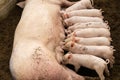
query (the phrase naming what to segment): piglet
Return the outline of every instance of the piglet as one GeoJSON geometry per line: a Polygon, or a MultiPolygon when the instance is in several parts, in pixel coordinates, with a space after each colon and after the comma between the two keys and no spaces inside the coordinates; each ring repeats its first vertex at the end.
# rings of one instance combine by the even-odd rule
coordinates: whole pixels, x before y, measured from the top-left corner
{"type": "Polygon", "coordinates": [[[71,41],[72,40],[79,44],[84,45],[93,45],[102,46],[102,45],[106,46],[110,46],[110,44],[111,38],[101,37],[95,37],[89,38],[75,37],[72,37],[65,39],[65,42],[71,41]]]}
{"type": "Polygon", "coordinates": [[[105,59],[109,59],[110,61],[110,67],[112,68],[113,67],[114,59],[113,52],[115,51],[112,46],[90,46],[80,45],[76,43],[72,42],[74,41],[69,41],[69,42],[65,44],[64,49],[71,51],[72,53],[83,54],[88,54],[97,56],[105,59]]]}
{"type": "Polygon", "coordinates": [[[68,32],[68,36],[67,37],[73,36],[86,38],[95,37],[110,37],[110,33],[109,29],[101,28],[97,29],[99,28],[86,28],[84,29],[77,29],[73,32],[68,32]]]}
{"type": "Polygon", "coordinates": [[[77,29],[92,28],[103,28],[110,29],[110,28],[107,23],[103,22],[89,22],[85,23],[77,23],[72,26],[70,26],[69,25],[68,30],[73,31],[77,29]]]}
{"type": "Polygon", "coordinates": [[[109,59],[105,59],[107,60],[105,61],[102,59],[98,57],[92,55],[80,54],[75,54],[69,53],[67,54],[63,57],[63,62],[61,63],[66,64],[71,64],[75,66],[75,71],[77,72],[80,67],[83,66],[85,67],[96,71],[100,78],[100,80],[105,80],[105,78],[103,74],[104,70],[105,72],[109,77],[109,71],[107,65],[109,63],[109,59]]]}
{"type": "Polygon", "coordinates": [[[102,13],[103,11],[100,9],[84,9],[80,10],[76,10],[68,12],[65,12],[64,10],[63,14],[64,18],[67,18],[75,16],[80,16],[93,17],[98,17],[103,18],[102,13]]]}
{"type": "Polygon", "coordinates": [[[68,18],[64,20],[64,21],[66,25],[67,26],[71,26],[77,23],[81,23],[92,22],[104,22],[103,19],[102,19],[98,17],[87,17],[81,16],[83,17],[79,16],[75,16],[68,18]]]}
{"type": "Polygon", "coordinates": [[[73,5],[67,8],[65,11],[70,12],[71,11],[83,9],[88,9],[89,7],[89,9],[93,8],[92,4],[93,6],[93,0],[92,1],[90,0],[82,0],[73,5]],[[91,4],[91,2],[92,2],[92,3],[91,4]]]}

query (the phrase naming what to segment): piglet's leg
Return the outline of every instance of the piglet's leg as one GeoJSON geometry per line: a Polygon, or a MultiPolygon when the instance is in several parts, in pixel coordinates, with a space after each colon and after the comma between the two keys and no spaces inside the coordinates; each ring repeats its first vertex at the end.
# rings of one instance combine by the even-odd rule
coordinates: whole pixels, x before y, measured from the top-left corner
{"type": "Polygon", "coordinates": [[[80,65],[75,65],[75,70],[77,73],[78,69],[79,71],[80,65]]]}
{"type": "Polygon", "coordinates": [[[107,76],[111,76],[110,75],[107,65],[106,64],[105,70],[105,74],[106,72],[107,76]]]}
{"type": "Polygon", "coordinates": [[[96,65],[95,69],[100,78],[100,80],[105,80],[105,78],[103,74],[104,70],[103,67],[101,68],[97,66],[96,65]]]}

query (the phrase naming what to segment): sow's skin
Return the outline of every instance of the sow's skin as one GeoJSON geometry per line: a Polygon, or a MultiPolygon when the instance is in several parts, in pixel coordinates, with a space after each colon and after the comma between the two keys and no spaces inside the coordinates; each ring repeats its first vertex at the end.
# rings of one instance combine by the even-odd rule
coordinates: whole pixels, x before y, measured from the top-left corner
{"type": "Polygon", "coordinates": [[[14,39],[13,49],[10,61],[10,70],[12,74],[14,80],[84,80],[84,78],[83,77],[78,75],[72,71],[66,68],[65,68],[59,64],[55,57],[56,53],[56,49],[60,44],[60,43],[64,38],[60,35],[64,35],[64,29],[62,24],[61,21],[60,13],[59,12],[62,4],[67,5],[69,6],[73,4],[72,2],[69,2],[65,0],[27,0],[23,11],[21,19],[16,29],[14,39]]]}

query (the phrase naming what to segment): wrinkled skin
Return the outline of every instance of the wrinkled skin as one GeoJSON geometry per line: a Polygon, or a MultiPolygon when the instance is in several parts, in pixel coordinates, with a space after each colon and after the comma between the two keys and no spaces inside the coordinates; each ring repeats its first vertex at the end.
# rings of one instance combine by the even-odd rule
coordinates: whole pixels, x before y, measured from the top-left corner
{"type": "MultiPolygon", "coordinates": [[[[60,44],[60,43],[64,38],[60,35],[64,35],[64,30],[63,26],[61,22],[61,19],[59,11],[62,4],[67,5],[69,6],[73,4],[73,3],[67,1],[57,0],[27,0],[23,11],[21,19],[16,29],[14,39],[13,49],[10,61],[10,70],[14,79],[17,80],[84,80],[84,78],[78,75],[72,71],[68,69],[65,68],[58,63],[61,61],[57,61],[55,56],[56,56],[58,50],[60,54],[60,52],[59,49],[56,49],[60,44]]],[[[61,57],[63,56],[58,56],[61,57]]]]}
{"type": "Polygon", "coordinates": [[[66,25],[67,26],[71,26],[77,23],[81,23],[80,22],[82,23],[93,22],[104,22],[103,19],[102,19],[98,17],[88,17],[78,16],[75,16],[68,18],[64,20],[64,21],[66,25]]]}
{"type": "Polygon", "coordinates": [[[66,37],[70,37],[74,35],[77,37],[82,37],[86,38],[95,37],[108,37],[109,38],[110,37],[110,33],[109,29],[101,28],[97,29],[99,28],[88,28],[84,29],[77,29],[70,33],[69,31],[69,35],[66,37]]]}

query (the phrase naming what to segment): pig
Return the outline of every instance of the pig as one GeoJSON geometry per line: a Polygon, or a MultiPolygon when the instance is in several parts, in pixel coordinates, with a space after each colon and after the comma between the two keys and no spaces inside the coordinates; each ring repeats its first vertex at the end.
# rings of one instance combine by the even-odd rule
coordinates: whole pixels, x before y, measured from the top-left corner
{"type": "Polygon", "coordinates": [[[0,0],[0,21],[4,20],[6,17],[7,19],[7,17],[12,9],[15,7],[16,1],[17,0],[0,0]]]}
{"type": "Polygon", "coordinates": [[[85,17],[81,16],[75,16],[68,18],[64,20],[64,22],[66,25],[67,26],[71,26],[77,23],[81,23],[92,22],[104,22],[103,19],[102,19],[98,17],[87,17],[83,16],[85,17]]]}
{"type": "Polygon", "coordinates": [[[85,9],[89,9],[93,8],[92,4],[93,6],[93,0],[82,0],[78,2],[77,3],[67,8],[65,11],[68,12],[76,10],[85,9]]]}
{"type": "Polygon", "coordinates": [[[89,22],[85,23],[77,23],[72,26],[70,26],[69,25],[68,30],[73,31],[77,29],[92,28],[105,28],[110,30],[110,28],[107,23],[103,22],[89,22]]]}
{"type": "Polygon", "coordinates": [[[109,59],[105,59],[107,60],[105,61],[102,59],[98,57],[92,55],[82,54],[77,54],[67,53],[68,54],[64,55],[62,64],[63,63],[64,64],[71,64],[75,66],[75,71],[77,72],[80,67],[83,66],[85,67],[96,71],[100,78],[100,80],[105,80],[105,78],[103,74],[104,70],[105,72],[108,76],[110,75],[109,72],[107,65],[109,63],[109,59]]]}
{"type": "Polygon", "coordinates": [[[84,78],[80,76],[79,76],[72,71],[63,67],[57,60],[55,56],[56,56],[58,50],[56,49],[60,44],[62,40],[63,42],[63,36],[60,35],[64,35],[64,28],[61,20],[60,11],[61,7],[63,4],[67,6],[69,6],[73,4],[73,3],[66,0],[26,0],[22,15],[20,20],[15,31],[14,42],[13,44],[13,48],[10,60],[10,69],[12,76],[14,80],[84,80],[84,78]]]}
{"type": "Polygon", "coordinates": [[[86,38],[95,37],[110,37],[110,33],[109,29],[101,28],[97,29],[99,28],[86,28],[84,29],[77,29],[73,32],[69,32],[67,37],[69,37],[73,36],[86,38]]]}
{"type": "Polygon", "coordinates": [[[76,10],[68,12],[63,11],[62,15],[63,13],[62,17],[63,15],[63,18],[67,19],[65,18],[69,18],[75,16],[80,16],[93,17],[98,17],[103,19],[102,12],[104,12],[100,9],[101,10],[97,9],[84,9],[80,10],[76,10]]]}
{"type": "Polygon", "coordinates": [[[72,40],[79,44],[84,45],[91,45],[104,46],[110,46],[110,44],[111,38],[101,37],[93,37],[89,38],[75,37],[71,37],[65,40],[65,44],[66,43],[69,41],[71,41],[72,40]]]}
{"type": "Polygon", "coordinates": [[[114,63],[114,59],[113,52],[115,51],[112,46],[96,46],[90,45],[92,46],[84,45],[80,45],[76,43],[72,42],[74,41],[69,41],[68,44],[67,42],[63,48],[72,52],[72,53],[83,54],[88,54],[97,56],[105,59],[109,59],[110,61],[110,68],[112,68],[114,63]]]}

